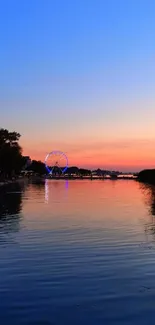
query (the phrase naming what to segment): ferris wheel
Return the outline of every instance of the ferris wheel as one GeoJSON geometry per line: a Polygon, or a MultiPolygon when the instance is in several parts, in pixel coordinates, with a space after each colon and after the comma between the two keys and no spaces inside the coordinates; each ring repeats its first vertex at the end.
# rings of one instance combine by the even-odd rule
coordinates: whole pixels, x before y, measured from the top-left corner
{"type": "Polygon", "coordinates": [[[46,156],[45,161],[45,165],[47,170],[50,175],[59,175],[64,174],[68,167],[68,159],[67,157],[63,152],[59,151],[52,151],[46,156]]]}

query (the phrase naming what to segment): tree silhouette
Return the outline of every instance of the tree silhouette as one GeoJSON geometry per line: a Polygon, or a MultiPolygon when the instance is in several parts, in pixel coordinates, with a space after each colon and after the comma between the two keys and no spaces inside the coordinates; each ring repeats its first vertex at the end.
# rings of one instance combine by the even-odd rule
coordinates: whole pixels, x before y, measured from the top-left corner
{"type": "Polygon", "coordinates": [[[151,184],[155,184],[155,169],[146,169],[148,170],[143,170],[139,173],[138,178],[138,180],[142,182],[151,184]]]}
{"type": "Polygon", "coordinates": [[[26,170],[32,171],[37,174],[42,175],[47,174],[47,171],[44,163],[40,161],[32,160],[32,162],[30,166],[28,166],[28,168],[26,170]]]}
{"type": "Polygon", "coordinates": [[[20,134],[16,132],[10,132],[6,129],[1,128],[0,131],[0,174],[1,178],[10,178],[15,175],[18,174],[22,167],[23,161],[22,154],[22,150],[18,142],[20,138],[20,134]]]}

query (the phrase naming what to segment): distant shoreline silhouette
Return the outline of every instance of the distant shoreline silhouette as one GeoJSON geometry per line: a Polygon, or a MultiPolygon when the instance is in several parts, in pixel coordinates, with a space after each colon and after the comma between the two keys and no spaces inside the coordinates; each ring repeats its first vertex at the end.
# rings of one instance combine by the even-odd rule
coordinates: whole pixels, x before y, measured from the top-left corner
{"type": "MultiPolygon", "coordinates": [[[[28,176],[38,176],[51,177],[46,168],[45,163],[40,161],[32,160],[27,155],[26,157],[22,155],[22,149],[19,144],[20,134],[16,132],[11,132],[6,129],[1,128],[0,131],[0,182],[1,184],[7,180],[13,180],[21,176],[27,175],[28,176]]],[[[55,173],[51,175],[54,179],[55,177],[59,178],[63,177],[71,179],[80,178],[90,177],[90,179],[99,178],[105,178],[109,177],[112,179],[116,179],[120,177],[125,178],[124,172],[116,171],[112,171],[99,169],[93,170],[83,168],[79,168],[75,166],[66,168],[65,175],[62,172],[63,166],[56,169],[55,173]]],[[[141,182],[147,182],[151,184],[155,184],[155,169],[147,169],[133,175],[141,182]]],[[[127,179],[132,177],[126,176],[127,179]]],[[[52,169],[53,166],[48,166],[52,169]]]]}

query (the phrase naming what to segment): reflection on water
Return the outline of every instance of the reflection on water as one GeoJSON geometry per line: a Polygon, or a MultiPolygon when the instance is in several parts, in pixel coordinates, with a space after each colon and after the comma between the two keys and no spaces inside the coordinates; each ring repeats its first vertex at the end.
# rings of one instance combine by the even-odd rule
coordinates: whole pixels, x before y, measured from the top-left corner
{"type": "Polygon", "coordinates": [[[155,269],[155,187],[142,185],[135,181],[84,181],[66,181],[48,180],[40,183],[31,183],[23,187],[17,183],[15,187],[0,188],[0,307],[1,323],[7,325],[23,325],[44,324],[59,325],[64,324],[73,325],[133,324],[154,325],[155,269]]]}
{"type": "Polygon", "coordinates": [[[17,184],[11,184],[0,188],[0,226],[1,232],[8,232],[17,231],[19,230],[19,226],[20,218],[21,217],[20,212],[22,208],[22,195],[23,187],[24,186],[19,183],[15,183],[17,184]]]}
{"type": "Polygon", "coordinates": [[[149,187],[150,193],[150,211],[153,216],[155,216],[155,186],[151,186],[149,187]]]}
{"type": "MultiPolygon", "coordinates": [[[[48,203],[49,201],[49,189],[50,183],[54,189],[55,188],[56,188],[60,186],[61,183],[66,190],[67,191],[69,187],[69,181],[67,180],[62,181],[62,182],[59,180],[54,180],[52,184],[51,181],[47,179],[45,181],[44,187],[45,185],[45,203],[48,203]]],[[[52,189],[50,192],[51,194],[52,189]]]]}
{"type": "Polygon", "coordinates": [[[149,216],[150,214],[149,221],[148,219],[145,226],[145,230],[148,234],[149,231],[154,237],[154,241],[155,239],[155,186],[153,185],[145,184],[141,184],[140,187],[143,193],[144,197],[144,201],[146,205],[148,208],[149,216]]]}
{"type": "Polygon", "coordinates": [[[49,190],[48,181],[47,179],[45,182],[45,203],[48,203],[49,190]]]}

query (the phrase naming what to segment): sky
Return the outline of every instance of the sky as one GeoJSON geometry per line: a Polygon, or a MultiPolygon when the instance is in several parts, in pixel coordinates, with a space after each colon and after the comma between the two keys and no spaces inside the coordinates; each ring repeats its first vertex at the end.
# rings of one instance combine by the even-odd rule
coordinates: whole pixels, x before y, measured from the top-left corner
{"type": "Polygon", "coordinates": [[[23,149],[23,154],[35,159],[43,161],[47,153],[54,150],[61,150],[67,154],[70,166],[75,165],[81,167],[109,169],[127,171],[138,171],[144,168],[151,168],[155,166],[155,27],[155,0],[29,0],[1,0],[0,6],[0,127],[19,132],[21,136],[20,143],[23,149]]]}

